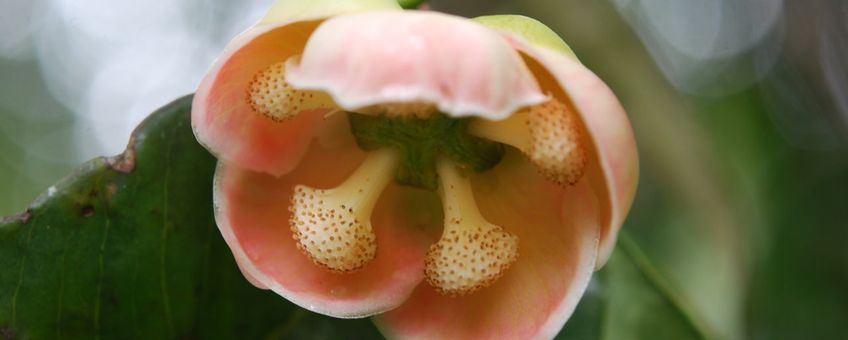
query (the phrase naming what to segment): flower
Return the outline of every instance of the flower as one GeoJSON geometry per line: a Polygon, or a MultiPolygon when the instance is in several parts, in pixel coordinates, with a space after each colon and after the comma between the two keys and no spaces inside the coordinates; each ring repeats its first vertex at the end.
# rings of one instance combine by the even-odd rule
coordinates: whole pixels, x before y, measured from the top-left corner
{"type": "Polygon", "coordinates": [[[197,139],[220,159],[214,186],[215,219],[243,274],[255,286],[272,291],[309,310],[341,318],[372,316],[384,334],[407,338],[541,338],[554,336],[572,313],[593,272],[607,261],[634,195],[638,175],[635,144],[626,115],[611,89],[580,63],[562,40],[540,22],[522,16],[492,16],[470,20],[433,12],[401,11],[392,0],[312,1],[278,0],[264,19],[231,42],[201,84],[193,101],[192,122],[197,139]]]}

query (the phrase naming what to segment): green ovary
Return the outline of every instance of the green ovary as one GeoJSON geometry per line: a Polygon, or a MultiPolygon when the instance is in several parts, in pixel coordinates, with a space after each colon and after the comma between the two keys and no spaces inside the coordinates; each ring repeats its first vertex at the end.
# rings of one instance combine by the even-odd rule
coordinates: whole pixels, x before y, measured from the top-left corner
{"type": "Polygon", "coordinates": [[[467,131],[471,118],[452,118],[442,114],[435,114],[425,118],[399,117],[390,117],[383,115],[369,115],[354,113],[348,113],[349,122],[358,146],[366,151],[390,147],[399,150],[400,160],[395,180],[400,184],[428,190],[437,190],[439,185],[436,163],[441,156],[450,160],[460,167],[475,172],[487,171],[499,163],[505,151],[502,144],[470,135],[467,131]]]}

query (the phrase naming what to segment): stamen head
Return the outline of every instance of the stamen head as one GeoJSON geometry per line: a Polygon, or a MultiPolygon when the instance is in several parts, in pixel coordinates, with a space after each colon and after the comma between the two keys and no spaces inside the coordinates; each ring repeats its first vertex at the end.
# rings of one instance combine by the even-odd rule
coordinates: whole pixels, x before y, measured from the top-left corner
{"type": "Polygon", "coordinates": [[[248,85],[247,92],[247,102],[257,112],[275,121],[282,121],[293,117],[300,112],[312,109],[329,108],[333,106],[327,95],[317,91],[295,90],[285,79],[286,62],[278,62],[257,73],[248,85]]]}
{"type": "Polygon", "coordinates": [[[586,153],[582,144],[581,133],[578,120],[574,113],[562,102],[555,100],[551,100],[542,104],[532,106],[527,109],[528,115],[526,120],[531,139],[529,150],[525,150],[530,159],[546,177],[561,184],[574,184],[583,176],[586,160],[586,153]]]}
{"type": "Polygon", "coordinates": [[[377,248],[376,238],[369,221],[360,221],[354,207],[339,202],[337,198],[328,194],[326,190],[319,190],[300,185],[296,187],[290,204],[291,216],[290,226],[298,248],[315,263],[330,270],[338,272],[350,272],[362,268],[375,257],[377,248]]]}
{"type": "Polygon", "coordinates": [[[429,284],[445,295],[458,296],[468,294],[492,284],[503,274],[518,257],[518,238],[506,232],[500,227],[492,225],[480,226],[461,226],[462,221],[456,219],[449,222],[454,226],[446,225],[445,232],[440,241],[430,247],[426,257],[425,270],[425,275],[429,284]]]}

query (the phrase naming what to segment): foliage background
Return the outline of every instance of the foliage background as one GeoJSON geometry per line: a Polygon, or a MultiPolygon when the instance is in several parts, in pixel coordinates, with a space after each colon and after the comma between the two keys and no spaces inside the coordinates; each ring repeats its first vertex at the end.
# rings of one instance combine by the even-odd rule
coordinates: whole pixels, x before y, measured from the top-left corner
{"type": "MultiPolygon", "coordinates": [[[[585,64],[606,80],[620,97],[632,118],[640,150],[642,177],[636,203],[625,227],[635,244],[697,318],[716,338],[751,339],[841,338],[848,317],[848,197],[848,40],[848,4],[841,1],[731,1],[615,0],[603,1],[555,0],[431,1],[432,8],[468,16],[516,12],[540,19],[562,35],[585,64]]],[[[234,1],[185,0],[163,3],[138,1],[0,0],[0,215],[20,212],[40,193],[84,161],[100,154],[115,154],[124,148],[129,131],[149,112],[192,90],[223,44],[261,15],[269,0],[234,1]]],[[[585,299],[573,323],[593,315],[592,302],[609,294],[600,278],[591,288],[605,293],[585,299]]],[[[623,312],[597,329],[615,339],[615,327],[637,317],[623,312]]],[[[648,329],[648,335],[666,326],[659,322],[648,329]]],[[[627,306],[606,306],[625,312],[627,306]]]]}

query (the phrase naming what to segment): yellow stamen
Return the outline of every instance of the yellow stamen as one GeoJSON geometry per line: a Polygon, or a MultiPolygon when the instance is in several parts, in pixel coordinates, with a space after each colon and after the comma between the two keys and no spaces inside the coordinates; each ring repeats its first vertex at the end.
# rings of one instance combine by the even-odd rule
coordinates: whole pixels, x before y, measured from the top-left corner
{"type": "Polygon", "coordinates": [[[291,217],[290,225],[298,248],[311,258],[314,263],[336,272],[350,272],[362,268],[376,256],[377,247],[376,240],[370,221],[372,211],[381,193],[394,178],[394,173],[399,162],[399,157],[394,149],[382,149],[370,153],[360,167],[341,185],[332,189],[316,189],[301,185],[296,186],[290,203],[291,217]]]}
{"type": "Polygon", "coordinates": [[[492,284],[505,272],[518,257],[518,238],[507,232],[501,227],[487,222],[479,211],[474,199],[469,180],[458,173],[456,166],[449,161],[440,160],[437,166],[441,182],[441,193],[445,217],[443,234],[440,240],[431,246],[426,256],[425,275],[428,282],[442,294],[453,296],[468,294],[492,284]]]}
{"type": "Polygon", "coordinates": [[[539,169],[546,177],[561,184],[575,184],[583,175],[587,156],[584,146],[578,119],[573,111],[562,102],[553,99],[547,102],[529,107],[520,111],[503,121],[490,121],[478,119],[469,125],[469,132],[474,135],[496,141],[513,146],[522,151],[539,169]]]}
{"type": "Polygon", "coordinates": [[[275,121],[283,121],[291,118],[303,111],[315,109],[333,109],[337,107],[325,92],[294,89],[285,79],[285,71],[287,62],[278,62],[257,73],[247,87],[247,102],[257,112],[275,121]]]}

